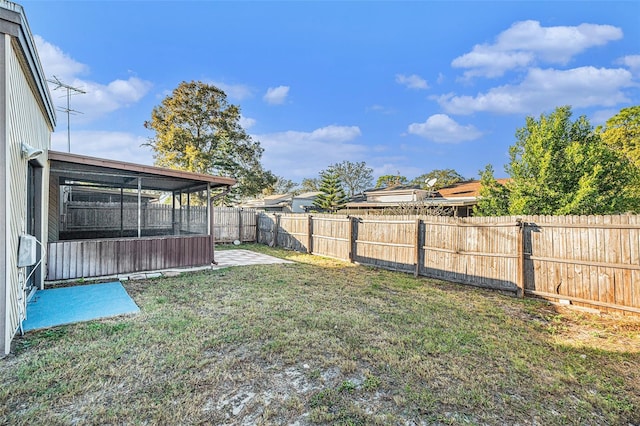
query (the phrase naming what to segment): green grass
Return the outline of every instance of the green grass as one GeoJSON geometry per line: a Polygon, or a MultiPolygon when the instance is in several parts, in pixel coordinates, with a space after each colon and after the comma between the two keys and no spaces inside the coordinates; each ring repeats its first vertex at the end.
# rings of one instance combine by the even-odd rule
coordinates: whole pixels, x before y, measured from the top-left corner
{"type": "Polygon", "coordinates": [[[640,423],[640,320],[627,317],[601,316],[557,309],[540,301],[515,299],[492,292],[265,247],[242,245],[246,248],[296,261],[292,264],[237,267],[151,280],[126,282],[125,286],[142,310],[138,315],[60,327],[16,337],[12,354],[0,362],[0,424],[271,424],[337,424],[341,425],[398,424],[635,424],[640,423]]]}

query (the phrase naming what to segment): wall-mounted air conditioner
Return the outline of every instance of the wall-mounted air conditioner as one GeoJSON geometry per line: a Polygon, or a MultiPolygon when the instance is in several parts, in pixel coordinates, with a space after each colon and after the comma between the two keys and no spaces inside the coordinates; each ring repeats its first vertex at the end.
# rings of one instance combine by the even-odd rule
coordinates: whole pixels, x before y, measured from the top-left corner
{"type": "Polygon", "coordinates": [[[21,267],[31,266],[37,263],[37,252],[36,248],[37,244],[37,240],[34,236],[30,235],[20,235],[19,243],[18,256],[17,266],[21,267]]]}

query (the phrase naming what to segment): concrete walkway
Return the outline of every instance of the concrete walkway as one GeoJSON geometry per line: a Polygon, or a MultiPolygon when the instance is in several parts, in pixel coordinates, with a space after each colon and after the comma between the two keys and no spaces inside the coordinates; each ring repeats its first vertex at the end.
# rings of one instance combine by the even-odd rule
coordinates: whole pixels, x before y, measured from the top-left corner
{"type": "Polygon", "coordinates": [[[293,263],[293,262],[275,257],[242,249],[233,249],[229,250],[216,250],[214,256],[217,264],[190,268],[181,268],[126,274],[122,274],[115,277],[120,280],[153,278],[163,276],[176,276],[182,273],[203,270],[215,270],[233,266],[242,266],[268,264],[274,264],[293,263]]]}
{"type": "Polygon", "coordinates": [[[246,250],[238,249],[231,250],[219,250],[215,251],[215,260],[218,264],[213,266],[213,269],[217,269],[232,266],[258,265],[263,264],[294,263],[293,262],[267,255],[246,250]]]}

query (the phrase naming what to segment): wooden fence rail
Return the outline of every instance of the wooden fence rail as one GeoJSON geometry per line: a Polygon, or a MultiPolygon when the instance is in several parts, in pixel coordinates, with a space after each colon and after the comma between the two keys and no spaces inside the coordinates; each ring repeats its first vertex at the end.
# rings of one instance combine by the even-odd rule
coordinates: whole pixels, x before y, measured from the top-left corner
{"type": "Polygon", "coordinates": [[[256,242],[384,268],[471,285],[513,292],[521,296],[532,295],[558,300],[567,300],[577,304],[640,314],[640,216],[542,216],[471,218],[431,217],[392,217],[388,216],[354,217],[331,215],[260,214],[256,222],[256,242]]]}

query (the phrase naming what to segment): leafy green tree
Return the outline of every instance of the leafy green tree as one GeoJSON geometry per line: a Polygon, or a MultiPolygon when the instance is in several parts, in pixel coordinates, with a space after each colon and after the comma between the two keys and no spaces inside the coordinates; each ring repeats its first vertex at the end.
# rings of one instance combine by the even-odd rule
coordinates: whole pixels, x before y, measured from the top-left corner
{"type": "Polygon", "coordinates": [[[200,173],[221,175],[234,177],[238,182],[234,190],[237,195],[246,196],[255,196],[265,188],[275,183],[276,179],[271,172],[264,170],[260,162],[263,151],[258,141],[254,141],[245,131],[240,124],[240,110],[238,106],[228,103],[226,94],[217,87],[201,82],[192,81],[181,83],[153,109],[150,120],[144,123],[145,127],[155,132],[155,136],[146,143],[154,150],[155,165],[200,173]]]}
{"type": "Polygon", "coordinates": [[[301,192],[314,192],[319,191],[320,184],[320,180],[317,178],[304,178],[300,184],[300,188],[301,192]]]}
{"type": "Polygon", "coordinates": [[[459,182],[465,181],[465,178],[453,169],[435,169],[419,176],[410,181],[410,184],[414,185],[418,185],[423,189],[429,189],[426,184],[426,183],[432,179],[437,179],[434,185],[431,189],[436,190],[447,187],[459,182]]]}
{"type": "Polygon", "coordinates": [[[622,109],[619,113],[607,120],[605,127],[597,129],[601,132],[601,137],[607,145],[618,151],[622,152],[636,167],[640,169],[640,106],[634,106],[622,109]]]}
{"type": "Polygon", "coordinates": [[[359,162],[355,163],[348,161],[342,161],[344,162],[334,164],[330,167],[338,176],[346,190],[347,196],[350,197],[371,187],[373,181],[372,172],[373,174],[373,169],[366,166],[366,162],[359,162]]]}
{"type": "Polygon", "coordinates": [[[399,175],[383,175],[378,178],[376,183],[375,188],[383,188],[396,185],[400,185],[407,184],[408,181],[406,177],[399,175]]]}
{"type": "Polygon", "coordinates": [[[319,189],[320,193],[314,201],[314,206],[321,210],[334,212],[344,207],[348,199],[345,193],[337,173],[331,169],[321,172],[321,179],[319,189]]]}
{"type": "Polygon", "coordinates": [[[479,193],[478,203],[474,208],[474,215],[479,216],[501,216],[509,214],[509,203],[510,193],[508,187],[499,183],[494,176],[494,169],[489,163],[484,170],[480,171],[480,178],[481,187],[479,193]]]}
{"type": "Polygon", "coordinates": [[[539,118],[527,117],[525,126],[516,131],[517,142],[510,148],[510,162],[505,169],[512,179],[510,186],[509,210],[510,214],[547,214],[554,215],[577,214],[605,214],[625,212],[637,208],[638,204],[630,195],[629,187],[633,182],[634,174],[628,160],[607,146],[593,129],[586,117],[582,116],[575,121],[571,120],[571,107],[565,106],[539,118]]]}
{"type": "Polygon", "coordinates": [[[299,185],[291,180],[290,180],[280,176],[277,176],[274,184],[269,186],[262,191],[263,195],[286,194],[292,194],[297,195],[298,191],[294,189],[299,185]]]}

